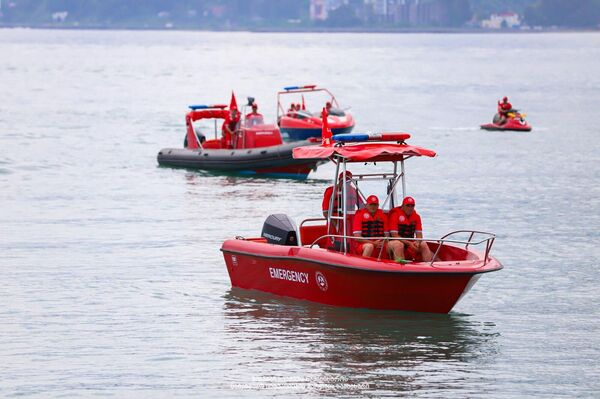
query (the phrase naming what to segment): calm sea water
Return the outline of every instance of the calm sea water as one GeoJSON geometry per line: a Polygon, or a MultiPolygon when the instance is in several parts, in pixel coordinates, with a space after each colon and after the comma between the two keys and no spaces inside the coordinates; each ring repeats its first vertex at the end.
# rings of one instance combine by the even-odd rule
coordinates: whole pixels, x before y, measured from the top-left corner
{"type": "Polygon", "coordinates": [[[600,152],[598,123],[600,99],[600,34],[454,35],[418,34],[262,34],[242,33],[0,30],[0,397],[114,396],[119,397],[505,397],[600,397],[600,232],[600,152]],[[505,270],[485,275],[448,316],[341,309],[231,289],[219,247],[223,240],[236,235],[257,236],[268,213],[286,213],[296,220],[320,215],[321,195],[334,169],[328,164],[302,181],[221,176],[157,167],[155,156],[160,147],[181,146],[187,103],[227,102],[233,88],[240,99],[252,94],[267,118],[275,118],[276,91],[286,85],[316,83],[332,89],[343,106],[352,106],[358,130],[399,130],[413,133],[412,143],[437,150],[439,157],[408,162],[408,191],[415,197],[429,238],[464,227],[497,233],[493,254],[505,264],[505,270]],[[491,133],[477,129],[492,117],[497,99],[505,95],[529,115],[533,133],[491,133]]]}

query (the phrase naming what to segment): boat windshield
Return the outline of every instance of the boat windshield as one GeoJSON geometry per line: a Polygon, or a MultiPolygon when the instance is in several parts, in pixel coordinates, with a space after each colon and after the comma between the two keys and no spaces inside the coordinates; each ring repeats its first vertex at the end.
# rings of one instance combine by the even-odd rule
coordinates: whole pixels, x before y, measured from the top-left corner
{"type": "Polygon", "coordinates": [[[215,119],[202,119],[193,123],[195,133],[198,135],[203,135],[209,139],[214,138],[218,138],[221,133],[221,129],[222,121],[215,119]]]}
{"type": "Polygon", "coordinates": [[[252,116],[246,118],[244,124],[245,127],[250,127],[264,124],[264,118],[261,116],[252,116]]]}

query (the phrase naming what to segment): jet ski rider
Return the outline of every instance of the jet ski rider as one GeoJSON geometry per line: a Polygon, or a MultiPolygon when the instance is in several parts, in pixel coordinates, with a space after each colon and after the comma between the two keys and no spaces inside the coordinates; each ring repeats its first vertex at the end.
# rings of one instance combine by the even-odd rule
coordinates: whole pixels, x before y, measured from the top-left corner
{"type": "Polygon", "coordinates": [[[508,119],[508,113],[512,111],[512,104],[509,102],[507,96],[503,97],[502,102],[498,101],[498,113],[500,117],[499,124],[502,125],[506,123],[508,119]]]}

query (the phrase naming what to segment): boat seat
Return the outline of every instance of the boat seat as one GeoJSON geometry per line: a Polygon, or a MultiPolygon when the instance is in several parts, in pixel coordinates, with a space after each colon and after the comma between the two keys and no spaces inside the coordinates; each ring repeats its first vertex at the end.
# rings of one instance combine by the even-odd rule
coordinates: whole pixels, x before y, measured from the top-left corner
{"type": "MultiPolygon", "coordinates": [[[[302,245],[309,245],[313,243],[316,239],[322,236],[327,234],[327,224],[321,225],[304,225],[300,227],[300,238],[302,245]]],[[[328,240],[325,238],[318,241],[317,245],[322,248],[326,248],[328,244],[328,240]]]]}

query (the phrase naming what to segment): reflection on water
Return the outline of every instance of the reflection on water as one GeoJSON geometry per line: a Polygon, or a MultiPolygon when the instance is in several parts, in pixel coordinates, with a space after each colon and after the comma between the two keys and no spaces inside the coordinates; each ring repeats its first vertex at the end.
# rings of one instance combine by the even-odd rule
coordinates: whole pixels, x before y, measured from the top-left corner
{"type": "Polygon", "coordinates": [[[452,313],[447,315],[337,308],[279,297],[263,293],[233,288],[224,296],[225,334],[229,336],[224,352],[238,353],[243,349],[254,359],[244,366],[251,370],[258,363],[257,373],[246,376],[247,389],[265,389],[274,393],[280,385],[283,392],[291,386],[306,393],[330,394],[341,393],[349,394],[417,391],[422,392],[439,389],[457,389],[463,394],[465,389],[476,389],[478,365],[488,362],[498,354],[498,333],[494,324],[475,321],[469,315],[452,313]],[[289,374],[278,374],[284,369],[311,370],[310,374],[289,378],[289,374]],[[467,388],[461,383],[467,377],[471,382],[467,388]]]}

